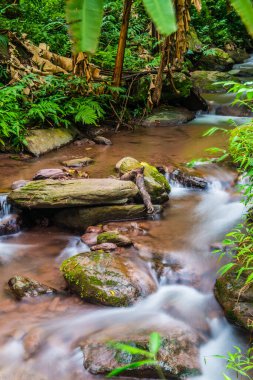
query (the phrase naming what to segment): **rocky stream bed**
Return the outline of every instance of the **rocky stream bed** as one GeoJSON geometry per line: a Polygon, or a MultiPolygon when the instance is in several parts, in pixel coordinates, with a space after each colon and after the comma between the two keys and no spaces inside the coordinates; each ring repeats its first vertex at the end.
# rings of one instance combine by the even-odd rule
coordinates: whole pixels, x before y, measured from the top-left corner
{"type": "MultiPolygon", "coordinates": [[[[8,380],[103,379],[110,370],[134,360],[133,355],[120,355],[106,344],[110,340],[129,342],[141,348],[147,348],[149,332],[159,331],[163,337],[159,360],[167,379],[221,380],[225,362],[212,356],[224,354],[235,345],[244,347],[247,341],[243,331],[228,323],[213,293],[219,264],[212,250],[219,245],[225,235],[240,219],[244,211],[236,186],[238,173],[225,166],[198,163],[195,169],[186,168],[185,163],[195,158],[207,156],[205,149],[211,146],[225,147],[223,135],[202,138],[203,131],[212,126],[227,126],[227,116],[215,114],[220,105],[232,106],[224,93],[205,95],[209,105],[209,113],[203,113],[184,124],[165,123],[166,113],[162,115],[163,123],[154,122],[133,132],[123,131],[110,137],[112,145],[72,144],[40,157],[27,160],[13,160],[6,154],[1,157],[0,261],[0,378],[8,380]],[[143,171],[143,182],[154,208],[149,213],[143,204],[138,177],[140,167],[143,171]],[[128,178],[129,173],[138,170],[134,181],[128,178]]],[[[155,368],[147,367],[124,374],[131,377],[157,379],[155,368]]],[[[240,116],[233,116],[235,122],[242,123],[245,119],[240,116]]]]}

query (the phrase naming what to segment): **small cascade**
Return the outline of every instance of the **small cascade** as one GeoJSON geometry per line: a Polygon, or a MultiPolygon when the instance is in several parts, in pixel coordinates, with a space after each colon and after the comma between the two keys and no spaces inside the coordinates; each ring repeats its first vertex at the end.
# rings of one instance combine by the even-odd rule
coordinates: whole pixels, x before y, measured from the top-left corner
{"type": "Polygon", "coordinates": [[[7,194],[1,194],[0,197],[0,220],[4,218],[10,214],[11,209],[11,205],[8,203],[7,198],[7,194]]]}

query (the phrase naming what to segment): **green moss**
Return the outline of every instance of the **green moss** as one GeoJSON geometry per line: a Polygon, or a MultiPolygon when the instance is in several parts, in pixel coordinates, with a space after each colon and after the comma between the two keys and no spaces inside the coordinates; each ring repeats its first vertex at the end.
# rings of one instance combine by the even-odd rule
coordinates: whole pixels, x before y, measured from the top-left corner
{"type": "Polygon", "coordinates": [[[97,238],[97,243],[99,244],[111,242],[116,244],[119,240],[119,235],[117,233],[109,232],[104,232],[100,234],[99,234],[97,238]]]}

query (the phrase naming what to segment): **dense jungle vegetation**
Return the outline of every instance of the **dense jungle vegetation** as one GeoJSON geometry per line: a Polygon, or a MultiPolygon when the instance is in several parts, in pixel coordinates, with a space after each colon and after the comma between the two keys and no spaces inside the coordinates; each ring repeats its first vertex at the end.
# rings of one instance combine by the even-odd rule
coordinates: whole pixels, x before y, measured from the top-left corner
{"type": "MultiPolygon", "coordinates": [[[[239,64],[253,52],[253,5],[251,0],[182,0],[168,1],[168,9],[162,1],[123,0],[88,1],[91,6],[86,9],[81,0],[0,0],[0,153],[23,154],[27,152],[27,137],[32,130],[62,128],[69,130],[75,129],[81,137],[92,137],[100,127],[117,133],[120,129],[135,131],[145,116],[162,106],[185,107],[194,112],[208,110],[208,105],[204,97],[205,93],[215,94],[214,86],[218,85],[218,93],[234,94],[233,105],[245,110],[247,116],[253,117],[253,81],[249,74],[242,78],[233,64],[239,64]],[[201,87],[207,84],[211,72],[215,77],[206,92],[201,87]],[[194,80],[197,75],[199,82],[194,80]]],[[[221,165],[227,165],[238,171],[240,178],[239,185],[246,211],[242,222],[226,236],[222,248],[215,252],[228,261],[220,267],[219,275],[226,277],[232,273],[240,285],[242,294],[253,291],[253,121],[248,121],[242,125],[233,125],[232,129],[213,127],[205,134],[223,133],[224,141],[228,141],[228,149],[220,151],[214,148],[213,152],[222,154],[214,161],[221,165]]],[[[225,357],[227,368],[246,379],[252,379],[253,361],[252,342],[245,353],[239,348],[225,357]]],[[[157,356],[161,344],[160,337],[154,333],[151,337],[149,350],[133,353],[146,356],[147,362],[137,362],[136,367],[154,363],[161,378],[157,356]]],[[[121,346],[117,349],[127,354],[135,350],[130,346],[121,346]]],[[[253,317],[244,329],[252,331],[253,317]]],[[[236,317],[229,315],[229,319],[237,322],[236,317]]],[[[224,379],[229,380],[229,375],[224,373],[224,379]]],[[[119,375],[120,369],[110,375],[119,375]]]]}

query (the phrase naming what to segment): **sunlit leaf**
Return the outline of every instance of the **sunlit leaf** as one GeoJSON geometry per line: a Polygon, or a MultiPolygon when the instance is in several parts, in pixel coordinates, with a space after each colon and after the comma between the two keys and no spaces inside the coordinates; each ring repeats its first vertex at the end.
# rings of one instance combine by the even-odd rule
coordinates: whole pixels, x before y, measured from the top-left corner
{"type": "Polygon", "coordinates": [[[177,25],[174,7],[172,0],[143,0],[143,3],[147,12],[152,19],[155,24],[157,29],[161,34],[165,35],[169,35],[173,33],[177,30],[177,25]]]}
{"type": "Polygon", "coordinates": [[[155,332],[154,332],[150,334],[149,348],[151,353],[156,356],[160,348],[161,344],[161,337],[159,333],[155,332]]]}
{"type": "Polygon", "coordinates": [[[253,5],[251,0],[230,0],[232,5],[241,18],[251,36],[253,36],[253,5]]]}
{"type": "Polygon", "coordinates": [[[100,34],[100,30],[102,22],[103,14],[103,10],[104,0],[67,0],[66,5],[66,14],[74,44],[74,48],[76,52],[84,52],[93,54],[97,47],[100,34]]]}
{"type": "Polygon", "coordinates": [[[122,367],[117,368],[109,373],[106,377],[109,378],[116,376],[121,373],[127,370],[141,367],[147,365],[151,366],[152,365],[157,365],[157,362],[153,360],[143,360],[145,361],[141,361],[129,364],[122,367]]]}

